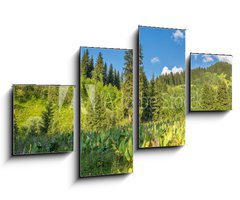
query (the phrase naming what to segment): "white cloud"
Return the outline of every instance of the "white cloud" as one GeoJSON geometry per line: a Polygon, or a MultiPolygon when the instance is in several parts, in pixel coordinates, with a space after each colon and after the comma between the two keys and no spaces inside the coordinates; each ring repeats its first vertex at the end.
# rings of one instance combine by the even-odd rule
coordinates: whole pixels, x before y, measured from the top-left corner
{"type": "Polygon", "coordinates": [[[171,74],[169,73],[171,73],[171,69],[170,71],[166,65],[164,68],[163,66],[163,69],[161,73],[161,75],[171,74]]]}
{"type": "Polygon", "coordinates": [[[160,62],[160,61],[159,57],[154,57],[151,59],[151,63],[156,63],[160,62]]]}
{"type": "Polygon", "coordinates": [[[183,31],[177,30],[173,33],[173,35],[174,41],[178,41],[179,39],[183,39],[184,38],[184,34],[183,31]]]}
{"type": "Polygon", "coordinates": [[[202,55],[203,60],[201,60],[205,63],[214,61],[215,60],[211,57],[213,56],[206,55],[202,55]]]}
{"type": "Polygon", "coordinates": [[[161,75],[167,75],[171,73],[172,72],[174,74],[178,73],[182,73],[183,72],[183,68],[182,67],[178,67],[174,66],[171,71],[166,65],[164,68],[163,66],[163,69],[161,73],[161,75]]]}
{"type": "Polygon", "coordinates": [[[172,69],[172,73],[174,74],[178,73],[182,73],[183,72],[183,68],[181,67],[177,68],[179,67],[174,66],[172,69]]]}
{"type": "Polygon", "coordinates": [[[218,61],[222,62],[226,62],[230,64],[232,64],[232,56],[226,56],[220,55],[216,55],[216,57],[218,60],[218,61]]]}

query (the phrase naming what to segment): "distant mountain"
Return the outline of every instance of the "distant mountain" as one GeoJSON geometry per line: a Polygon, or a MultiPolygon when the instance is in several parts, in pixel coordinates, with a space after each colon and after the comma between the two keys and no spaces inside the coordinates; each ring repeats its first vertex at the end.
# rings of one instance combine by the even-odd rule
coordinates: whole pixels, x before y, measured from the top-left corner
{"type": "Polygon", "coordinates": [[[192,70],[191,69],[191,74],[193,79],[196,78],[198,77],[196,76],[201,76],[202,73],[208,72],[215,73],[219,75],[223,73],[226,74],[226,78],[229,79],[232,75],[232,65],[226,62],[218,62],[216,63],[211,66],[207,68],[201,68],[203,67],[196,68],[192,70]]]}

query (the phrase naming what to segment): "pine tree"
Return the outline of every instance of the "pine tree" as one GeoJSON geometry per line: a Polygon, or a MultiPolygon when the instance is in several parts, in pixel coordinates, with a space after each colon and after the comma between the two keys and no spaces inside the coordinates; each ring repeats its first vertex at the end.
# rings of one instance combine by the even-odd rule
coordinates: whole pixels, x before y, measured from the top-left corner
{"type": "Polygon", "coordinates": [[[100,52],[97,59],[96,66],[95,64],[95,69],[93,71],[93,78],[98,81],[103,82],[104,67],[104,63],[102,55],[102,53],[100,52]]]}
{"type": "Polygon", "coordinates": [[[108,79],[107,74],[107,66],[106,61],[104,65],[103,78],[103,84],[106,85],[108,84],[108,80],[106,79],[108,79]]]}
{"type": "Polygon", "coordinates": [[[81,66],[81,73],[80,71],[82,77],[86,78],[88,74],[88,72],[87,72],[89,64],[90,64],[89,53],[88,49],[87,48],[84,52],[83,57],[82,55],[81,66]]]}
{"type": "Polygon", "coordinates": [[[89,65],[87,67],[87,71],[86,69],[87,73],[86,74],[87,78],[91,78],[92,76],[92,72],[94,69],[94,61],[92,56],[89,62],[89,65]]]}
{"type": "Polygon", "coordinates": [[[108,84],[110,84],[114,85],[114,77],[113,70],[113,66],[111,63],[109,68],[108,75],[108,84]]]}
{"type": "Polygon", "coordinates": [[[114,69],[114,73],[112,74],[114,74],[113,78],[114,76],[113,80],[114,86],[118,87],[117,86],[117,73],[116,69],[114,69]]]}
{"type": "Polygon", "coordinates": [[[46,105],[45,110],[44,112],[43,110],[42,116],[41,131],[42,134],[47,134],[50,128],[51,123],[53,119],[54,111],[52,102],[50,102],[46,105]]]}
{"type": "Polygon", "coordinates": [[[101,94],[102,89],[101,89],[99,85],[99,88],[95,91],[94,107],[94,128],[96,132],[107,129],[108,124],[107,119],[106,108],[104,102],[104,95],[101,94]]]}
{"type": "Polygon", "coordinates": [[[116,77],[115,83],[116,87],[120,90],[120,74],[118,70],[116,77]]]}
{"type": "Polygon", "coordinates": [[[125,67],[123,69],[123,89],[123,98],[124,108],[124,113],[127,115],[130,122],[132,121],[133,107],[132,109],[133,93],[133,54],[132,50],[129,50],[125,52],[125,57],[124,55],[125,63],[124,62],[125,67]]]}
{"type": "Polygon", "coordinates": [[[146,75],[144,71],[143,64],[143,56],[142,47],[140,44],[139,53],[139,105],[139,110],[140,120],[143,122],[148,120],[148,109],[149,103],[148,86],[148,81],[146,75]]]}

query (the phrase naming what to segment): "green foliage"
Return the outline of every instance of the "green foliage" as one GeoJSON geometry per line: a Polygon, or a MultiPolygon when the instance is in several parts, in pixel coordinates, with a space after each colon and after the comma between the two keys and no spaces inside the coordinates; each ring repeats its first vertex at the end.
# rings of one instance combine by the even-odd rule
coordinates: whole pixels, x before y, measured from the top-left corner
{"type": "Polygon", "coordinates": [[[54,113],[53,106],[52,102],[49,102],[46,107],[46,109],[44,112],[43,110],[42,117],[41,132],[47,134],[49,130],[50,125],[51,125],[54,113]]]}
{"type": "Polygon", "coordinates": [[[139,112],[140,123],[139,132],[139,147],[142,148],[158,147],[171,146],[180,146],[185,144],[185,73],[172,73],[163,75],[153,76],[151,80],[148,80],[144,71],[143,62],[143,57],[142,48],[140,44],[139,59],[139,105],[140,103],[139,112]]]}
{"type": "MultiPolygon", "coordinates": [[[[111,174],[128,173],[132,172],[133,164],[132,133],[132,120],[129,121],[128,114],[132,112],[132,73],[130,76],[132,65],[131,54],[129,58],[129,52],[126,52],[125,60],[126,60],[125,68],[122,75],[110,63],[109,68],[105,62],[104,68],[103,79],[99,78],[96,78],[96,74],[91,78],[82,78],[80,86],[81,98],[81,141],[80,145],[81,149],[80,154],[80,174],[82,177],[91,176],[95,176],[111,174]],[[130,111],[129,113],[125,106],[126,96],[128,94],[127,105],[130,111]]],[[[103,58],[98,57],[97,62],[93,71],[95,72],[99,70],[99,59],[103,64],[104,62],[103,58]]]]}
{"type": "Polygon", "coordinates": [[[132,141],[132,134],[128,134],[132,132],[132,126],[122,126],[120,127],[114,127],[106,131],[99,133],[93,132],[89,132],[81,131],[81,142],[81,146],[80,172],[82,177],[103,175],[112,174],[127,173],[132,172],[133,165],[132,160],[133,156],[132,141]]]}
{"type": "Polygon", "coordinates": [[[107,81],[108,79],[108,84],[110,84],[114,85],[114,77],[113,70],[113,66],[111,63],[109,69],[108,73],[108,77],[107,81]]]}
{"type": "Polygon", "coordinates": [[[73,86],[31,86],[27,85],[23,86],[19,85],[20,86],[14,86],[14,125],[13,129],[14,133],[14,154],[17,155],[30,154],[58,152],[67,152],[73,150],[73,108],[72,104],[73,94],[73,86]],[[27,97],[23,96],[21,92],[19,96],[19,91],[23,91],[27,97]],[[65,93],[61,94],[63,90],[65,93]]]}
{"type": "Polygon", "coordinates": [[[124,62],[125,67],[123,69],[123,85],[122,89],[123,93],[124,114],[129,117],[128,118],[130,123],[132,120],[133,110],[133,106],[132,102],[133,98],[133,51],[131,50],[129,50],[125,52],[125,57],[124,55],[125,63],[124,62]]]}
{"type": "Polygon", "coordinates": [[[219,62],[207,68],[198,68],[191,70],[191,111],[201,111],[222,110],[231,110],[232,106],[232,65],[227,63],[219,62]]]}
{"type": "Polygon", "coordinates": [[[97,81],[103,82],[104,68],[104,63],[102,55],[102,53],[100,52],[97,59],[95,67],[93,71],[93,78],[97,81]]]}

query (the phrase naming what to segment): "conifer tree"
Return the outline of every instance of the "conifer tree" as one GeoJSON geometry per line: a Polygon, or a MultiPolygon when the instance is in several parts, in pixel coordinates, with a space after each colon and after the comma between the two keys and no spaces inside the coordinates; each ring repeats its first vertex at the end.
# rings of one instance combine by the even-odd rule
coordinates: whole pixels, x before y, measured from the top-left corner
{"type": "Polygon", "coordinates": [[[54,111],[52,102],[50,102],[46,105],[45,110],[44,112],[43,110],[42,116],[41,131],[42,134],[47,134],[50,128],[51,123],[53,119],[54,111]]]}
{"type": "Polygon", "coordinates": [[[104,85],[108,84],[107,70],[107,66],[106,61],[104,65],[103,76],[103,83],[104,85]]]}
{"type": "Polygon", "coordinates": [[[128,117],[129,121],[132,121],[133,107],[132,109],[133,93],[133,54],[132,50],[129,50],[125,52],[125,57],[124,55],[125,64],[124,62],[125,67],[123,69],[123,82],[124,80],[123,87],[123,95],[124,111],[126,112],[124,112],[128,117]]]}
{"type": "Polygon", "coordinates": [[[102,55],[102,53],[100,52],[97,59],[96,63],[95,68],[93,71],[93,78],[98,81],[103,82],[104,67],[104,63],[102,55]]]}
{"type": "Polygon", "coordinates": [[[115,83],[116,87],[120,90],[120,75],[119,70],[116,75],[115,83]]]}
{"type": "Polygon", "coordinates": [[[88,67],[90,63],[89,54],[89,52],[87,48],[84,52],[83,57],[82,55],[81,66],[81,77],[82,75],[85,79],[87,77],[88,73],[88,67]]]}
{"type": "Polygon", "coordinates": [[[104,97],[101,93],[101,91],[102,91],[100,86],[97,87],[100,87],[96,90],[95,94],[94,105],[94,118],[93,123],[94,121],[94,127],[95,131],[103,130],[107,128],[108,124],[107,119],[106,108],[104,102],[105,101],[104,97]]]}
{"type": "Polygon", "coordinates": [[[117,86],[117,73],[116,69],[114,69],[114,73],[112,74],[114,74],[113,78],[114,76],[113,81],[114,86],[118,87],[117,86]]]}
{"type": "Polygon", "coordinates": [[[108,75],[108,84],[110,84],[114,85],[114,77],[113,70],[113,66],[111,63],[109,68],[108,75]]]}
{"type": "Polygon", "coordinates": [[[87,73],[86,74],[87,78],[91,78],[92,76],[92,72],[94,69],[94,61],[92,55],[91,58],[89,62],[89,65],[87,67],[87,73]]]}
{"type": "Polygon", "coordinates": [[[147,110],[149,102],[148,87],[148,81],[145,73],[143,67],[143,56],[142,47],[140,44],[139,53],[139,110],[140,120],[143,122],[148,120],[148,110],[147,110]]]}

